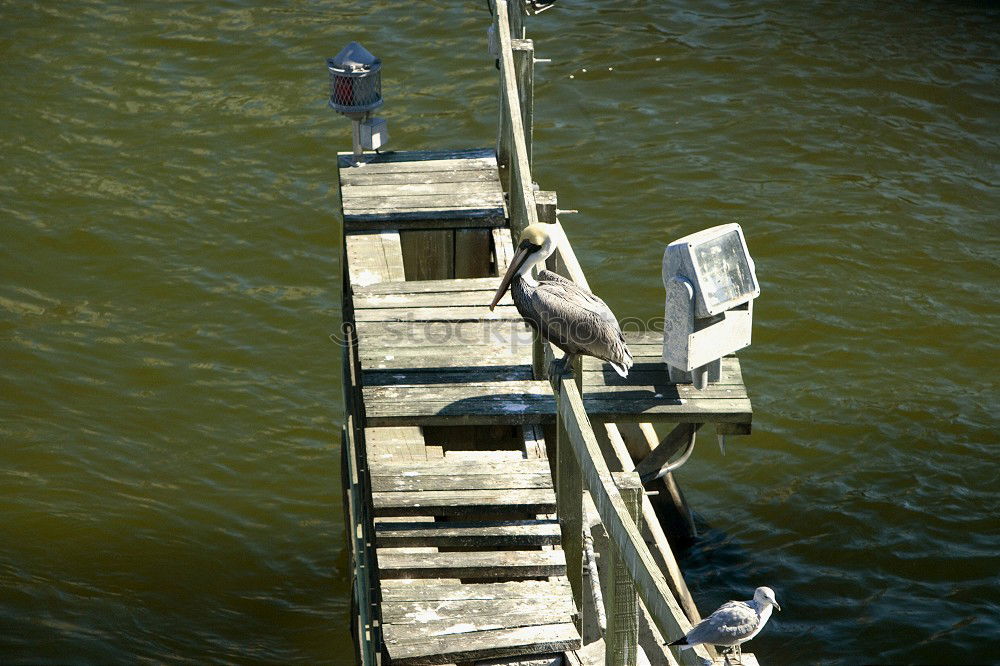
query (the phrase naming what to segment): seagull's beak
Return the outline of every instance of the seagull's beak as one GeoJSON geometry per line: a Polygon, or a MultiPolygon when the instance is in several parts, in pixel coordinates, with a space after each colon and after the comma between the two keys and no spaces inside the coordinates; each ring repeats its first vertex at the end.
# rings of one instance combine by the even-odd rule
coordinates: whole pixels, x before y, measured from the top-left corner
{"type": "Polygon", "coordinates": [[[490,309],[492,312],[499,301],[500,301],[507,291],[513,278],[532,253],[538,250],[541,247],[527,242],[522,242],[512,260],[490,305],[490,309]]]}
{"type": "Polygon", "coordinates": [[[780,611],[782,610],[780,606],[776,600],[772,602],[775,607],[776,607],[778,611],[780,611]]]}

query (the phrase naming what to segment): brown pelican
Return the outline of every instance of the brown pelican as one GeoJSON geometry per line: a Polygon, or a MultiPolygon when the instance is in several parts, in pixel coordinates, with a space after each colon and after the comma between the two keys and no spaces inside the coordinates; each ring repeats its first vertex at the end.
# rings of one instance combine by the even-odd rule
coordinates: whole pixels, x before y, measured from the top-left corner
{"type": "Polygon", "coordinates": [[[514,304],[519,312],[540,334],[542,338],[554,344],[565,352],[561,370],[569,370],[576,355],[589,355],[607,361],[624,378],[634,363],[616,318],[604,301],[570,280],[544,269],[544,261],[557,249],[556,226],[545,224],[533,224],[526,227],[520,237],[517,250],[490,306],[491,311],[510,287],[514,304]],[[537,265],[541,269],[536,280],[531,273],[532,267],[537,265]]]}

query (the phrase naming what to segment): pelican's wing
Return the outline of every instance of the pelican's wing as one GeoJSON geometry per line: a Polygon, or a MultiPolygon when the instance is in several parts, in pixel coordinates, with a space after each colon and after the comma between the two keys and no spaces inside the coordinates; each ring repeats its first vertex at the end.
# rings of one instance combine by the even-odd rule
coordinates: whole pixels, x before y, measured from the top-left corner
{"type": "Polygon", "coordinates": [[[723,605],[693,628],[686,636],[688,644],[704,643],[713,645],[728,646],[734,645],[749,638],[759,625],[759,617],[756,611],[743,601],[729,601],[723,605]]]}
{"type": "Polygon", "coordinates": [[[612,363],[617,371],[624,376],[632,365],[632,358],[617,320],[603,300],[569,280],[549,271],[540,271],[538,285],[531,297],[531,306],[547,338],[565,351],[590,355],[612,363]]]}

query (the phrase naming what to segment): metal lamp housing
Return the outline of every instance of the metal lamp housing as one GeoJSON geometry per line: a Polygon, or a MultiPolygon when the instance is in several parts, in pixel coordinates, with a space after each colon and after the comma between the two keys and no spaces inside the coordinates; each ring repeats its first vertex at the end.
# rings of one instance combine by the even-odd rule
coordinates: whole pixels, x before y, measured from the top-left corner
{"type": "Polygon", "coordinates": [[[671,380],[675,382],[691,382],[702,389],[708,381],[718,381],[721,369],[720,358],[750,345],[752,321],[752,301],[761,294],[754,263],[749,253],[741,226],[734,223],[709,228],[684,237],[669,244],[663,253],[662,277],[666,292],[662,361],[667,365],[671,380]]]}
{"type": "Polygon", "coordinates": [[[709,228],[684,237],[669,244],[664,253],[662,272],[664,283],[677,274],[691,282],[695,292],[696,317],[702,318],[714,316],[757,297],[760,293],[753,260],[750,256],[740,224],[733,223],[709,228]]]}
{"type": "Polygon", "coordinates": [[[338,112],[353,118],[358,119],[382,105],[381,80],[381,60],[373,55],[358,43],[352,41],[334,57],[328,59],[327,63],[330,76],[330,91],[329,106],[338,112]]]}

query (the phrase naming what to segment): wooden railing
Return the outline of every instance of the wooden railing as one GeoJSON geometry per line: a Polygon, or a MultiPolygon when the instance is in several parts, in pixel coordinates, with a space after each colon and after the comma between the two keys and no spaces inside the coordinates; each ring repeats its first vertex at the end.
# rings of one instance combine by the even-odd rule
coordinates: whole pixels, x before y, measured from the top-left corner
{"type": "MultiPolygon", "coordinates": [[[[613,448],[618,440],[618,466],[629,471],[611,472],[586,412],[582,396],[582,363],[574,368],[575,381],[564,376],[552,379],[557,401],[557,435],[556,480],[558,511],[569,577],[577,606],[582,609],[583,513],[583,490],[588,490],[612,545],[613,566],[606,606],[608,621],[606,635],[607,664],[635,664],[638,633],[638,598],[665,639],[674,638],[686,633],[698,616],[659,525],[648,524],[661,551],[665,553],[670,585],[640,532],[643,521],[657,521],[631,462],[622,459],[621,435],[612,423],[605,427],[613,448]]],[[[492,0],[495,33],[499,43],[500,101],[497,148],[502,180],[507,191],[511,228],[515,243],[523,227],[539,221],[535,186],[531,174],[532,98],[534,52],[531,40],[512,38],[512,32],[521,38],[523,19],[521,0],[492,0]]],[[[554,203],[546,221],[557,226],[558,248],[548,267],[588,289],[588,282],[556,217],[554,203]]],[[[536,339],[534,367],[537,379],[544,377],[553,358],[551,347],[536,339]]],[[[674,654],[680,663],[695,666],[714,656],[702,647],[674,654]]]]}

